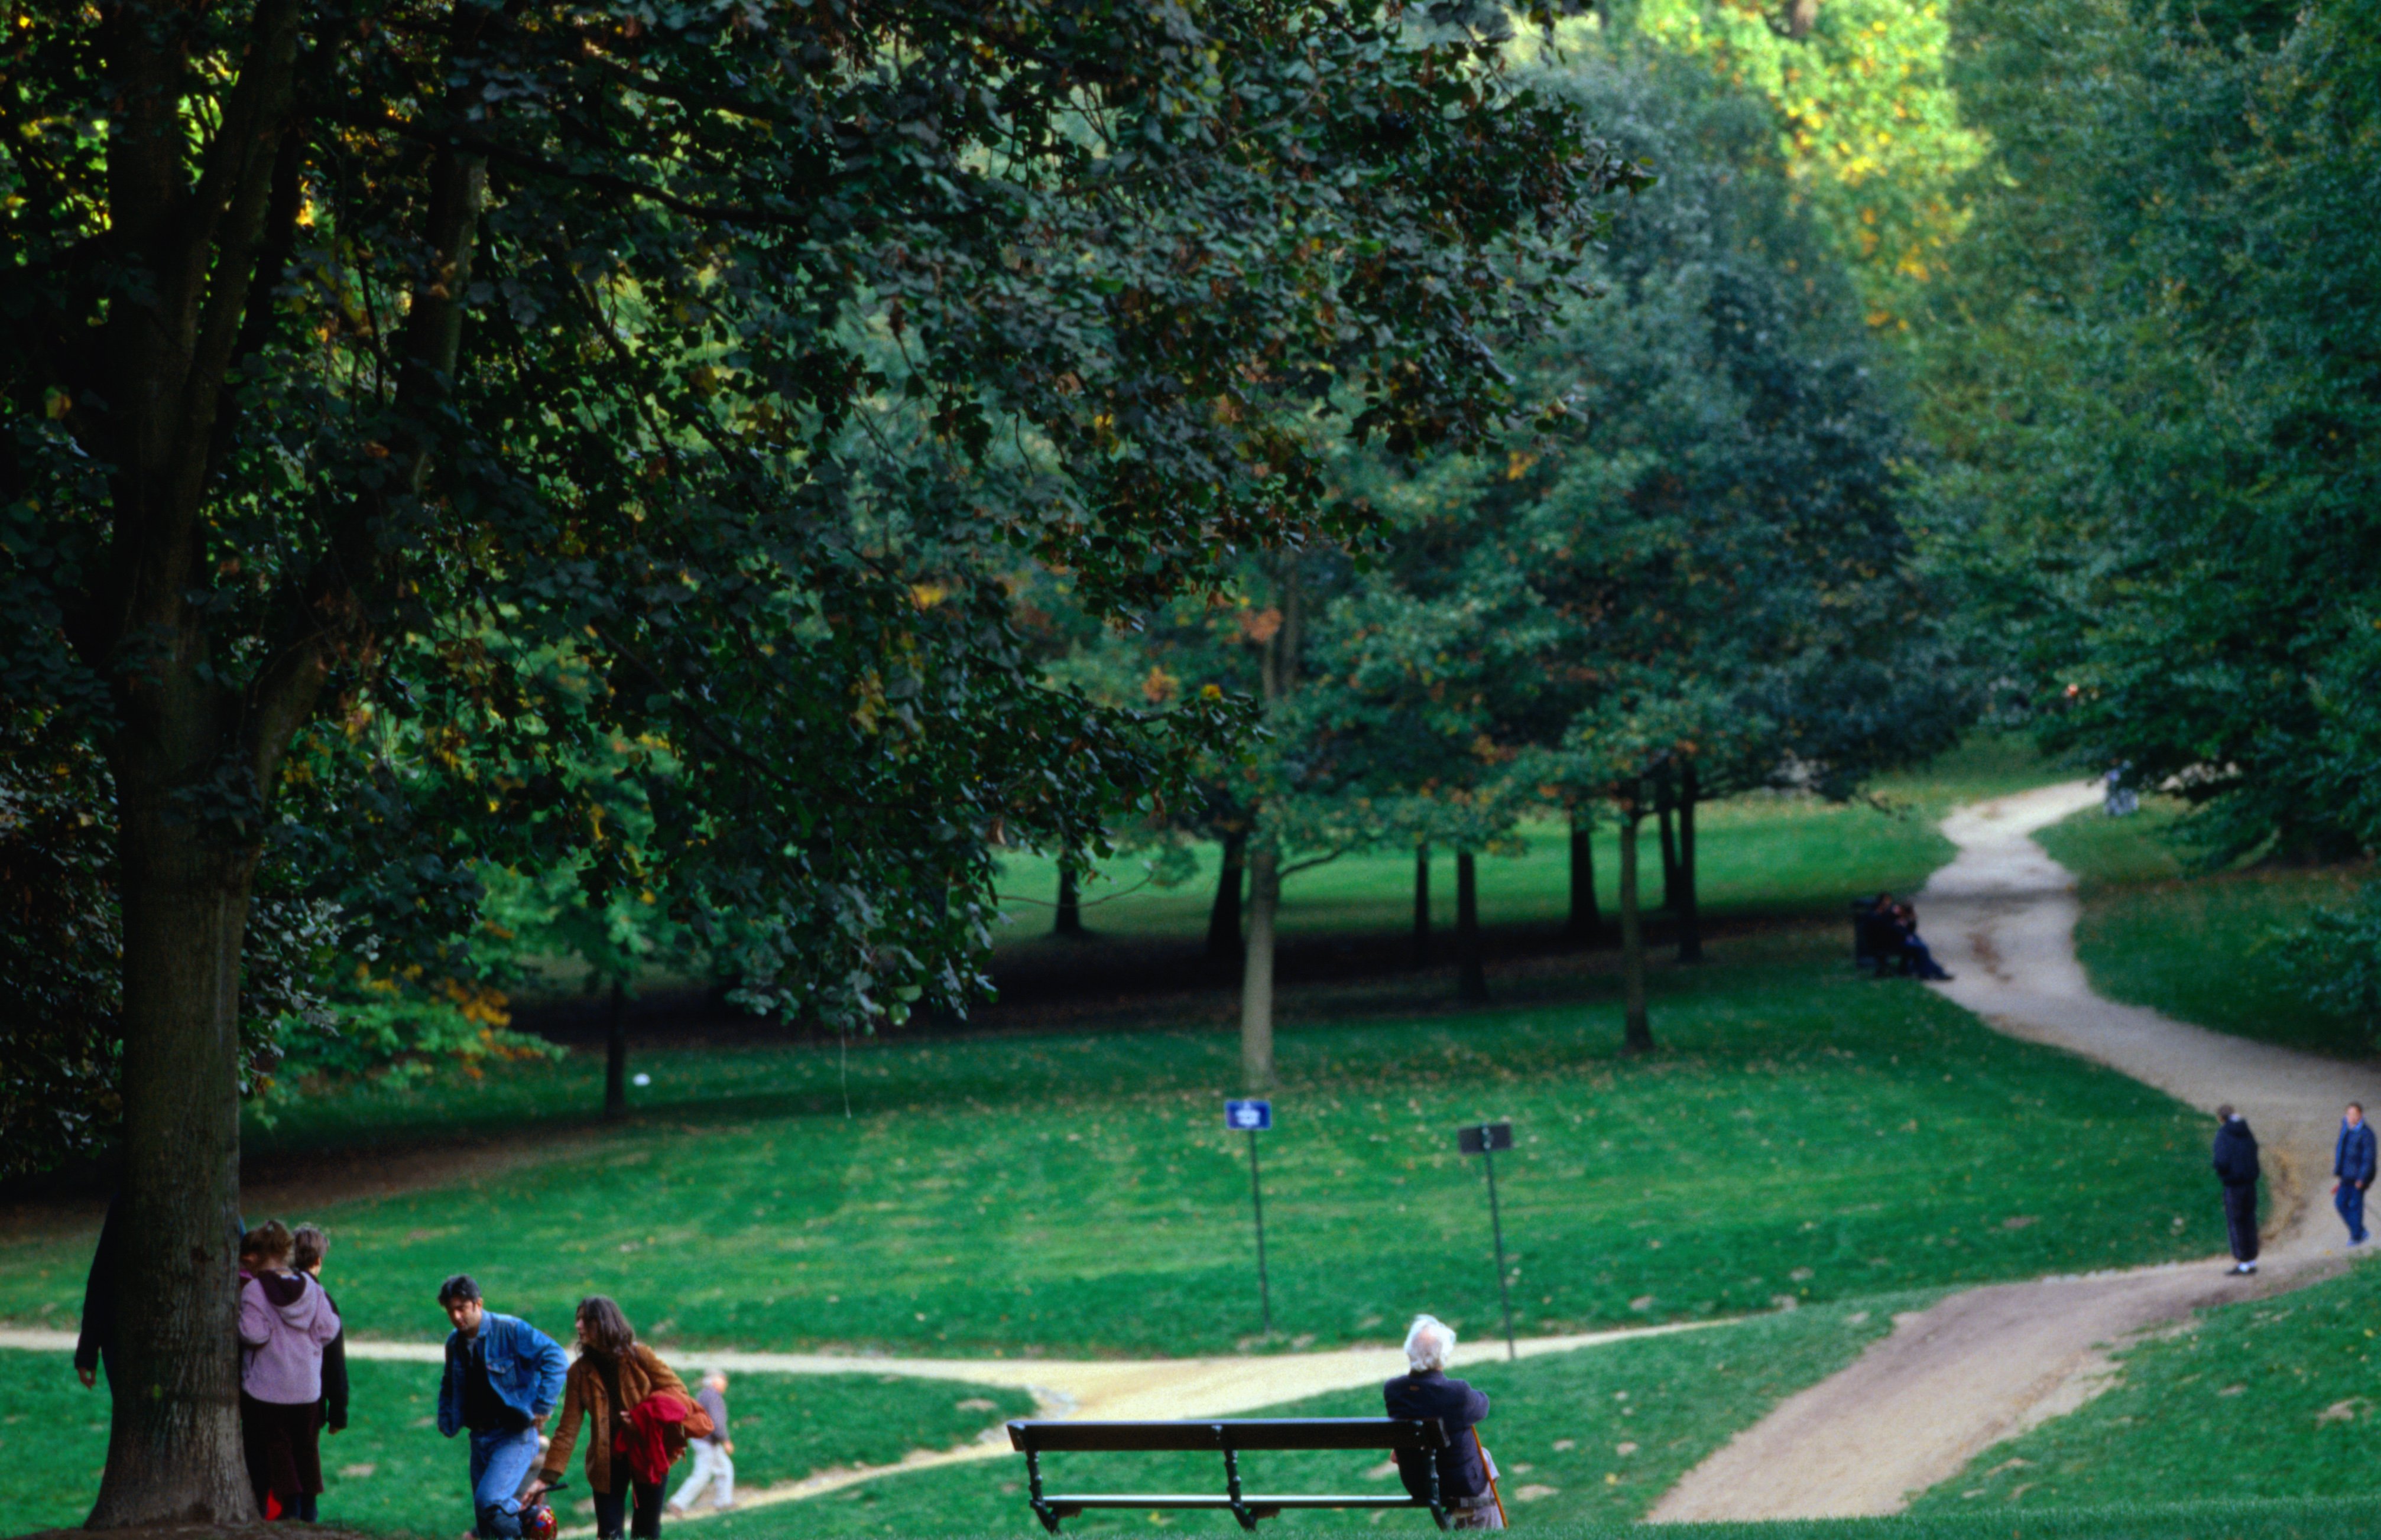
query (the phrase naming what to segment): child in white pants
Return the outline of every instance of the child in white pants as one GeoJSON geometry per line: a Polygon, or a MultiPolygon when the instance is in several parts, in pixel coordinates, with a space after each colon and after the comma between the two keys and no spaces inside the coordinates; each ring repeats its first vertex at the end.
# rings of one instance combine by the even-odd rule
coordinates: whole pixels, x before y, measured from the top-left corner
{"type": "Polygon", "coordinates": [[[695,1400],[714,1425],[713,1436],[690,1441],[693,1461],[690,1474],[669,1500],[672,1512],[682,1515],[700,1497],[706,1485],[710,1485],[715,1511],[734,1508],[734,1470],[725,1396],[727,1377],[717,1369],[706,1376],[695,1400]]]}

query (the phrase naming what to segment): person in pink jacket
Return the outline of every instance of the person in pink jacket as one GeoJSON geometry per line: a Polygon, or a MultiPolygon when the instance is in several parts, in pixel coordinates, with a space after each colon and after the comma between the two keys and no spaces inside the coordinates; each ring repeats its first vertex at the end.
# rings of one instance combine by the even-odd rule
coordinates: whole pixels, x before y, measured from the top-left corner
{"type": "Polygon", "coordinates": [[[280,1222],[269,1220],[246,1233],[242,1244],[243,1269],[250,1275],[242,1285],[238,1328],[243,1348],[240,1405],[246,1463],[260,1511],[275,1520],[296,1518],[307,1498],[323,1492],[319,1446],[324,1348],[341,1332],[341,1321],[318,1281],[289,1267],[294,1238],[280,1222]]]}

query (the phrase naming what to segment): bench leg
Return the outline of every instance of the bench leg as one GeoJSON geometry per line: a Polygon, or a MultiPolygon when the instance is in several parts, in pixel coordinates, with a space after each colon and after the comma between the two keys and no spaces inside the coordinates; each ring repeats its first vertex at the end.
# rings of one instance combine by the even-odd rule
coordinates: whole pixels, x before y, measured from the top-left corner
{"type": "Polygon", "coordinates": [[[1030,1449],[1026,1452],[1031,1506],[1047,1533],[1054,1535],[1059,1533],[1060,1520],[1055,1510],[1045,1501],[1037,1452],[1030,1449]]]}

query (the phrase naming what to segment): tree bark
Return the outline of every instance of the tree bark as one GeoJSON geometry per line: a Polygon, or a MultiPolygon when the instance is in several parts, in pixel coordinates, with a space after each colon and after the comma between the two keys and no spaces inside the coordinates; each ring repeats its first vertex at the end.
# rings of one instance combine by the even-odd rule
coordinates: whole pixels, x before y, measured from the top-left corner
{"type": "Polygon", "coordinates": [[[1625,988],[1624,1052],[1633,1054],[1653,1050],[1646,1000],[1646,964],[1639,891],[1638,828],[1642,813],[1633,799],[1623,806],[1619,828],[1619,890],[1625,988]]]}
{"type": "Polygon", "coordinates": [[[1058,876],[1058,889],[1053,934],[1062,939],[1082,940],[1087,934],[1082,922],[1078,873],[1072,866],[1062,862],[1058,876]]]}
{"type": "Polygon", "coordinates": [[[1279,886],[1279,850],[1269,838],[1254,844],[1249,854],[1248,931],[1245,949],[1240,1027],[1243,1089],[1252,1094],[1267,1093],[1274,1085],[1274,971],[1279,886]]]}
{"type": "Polygon", "coordinates": [[[252,855],[214,845],[163,785],[118,772],[123,855],[124,1041],[121,1078],[124,1110],[123,1219],[114,1286],[115,1339],[107,1360],[112,1407],[108,1460],[89,1525],[109,1529],[160,1522],[214,1524],[247,1522],[256,1515],[242,1458],[238,1415],[238,1280],[239,1107],[238,982],[252,855]]]}
{"type": "Polygon", "coordinates": [[[1459,999],[1465,1003],[1484,1003],[1489,999],[1482,959],[1477,902],[1476,858],[1471,851],[1458,852],[1457,932],[1459,958],[1459,999]]]}
{"type": "Polygon", "coordinates": [[[1426,843],[1417,844],[1413,887],[1411,965],[1417,968],[1426,967],[1429,964],[1431,942],[1430,846],[1426,843]]]}
{"type": "Polygon", "coordinates": [[[1681,769],[1678,814],[1679,898],[1674,908],[1679,919],[1678,959],[1682,964],[1699,964],[1703,958],[1696,883],[1696,845],[1695,815],[1700,787],[1693,761],[1689,758],[1681,769]]]}
{"type": "Polygon", "coordinates": [[[1663,882],[1662,908],[1676,911],[1679,883],[1678,849],[1674,834],[1672,793],[1669,773],[1666,769],[1655,780],[1655,799],[1663,882]]]}
{"type": "Polygon", "coordinates": [[[625,1011],[625,986],[617,976],[611,983],[607,1028],[605,1087],[604,1115],[607,1121],[617,1121],[626,1115],[627,1038],[625,1011]]]}
{"type": "Polygon", "coordinates": [[[1593,824],[1592,817],[1581,810],[1573,809],[1569,837],[1569,910],[1566,933],[1569,940],[1581,944],[1593,944],[1600,932],[1600,916],[1594,884],[1592,842],[1593,824]]]}
{"type": "Polygon", "coordinates": [[[1211,964],[1227,966],[1239,964],[1241,958],[1243,891],[1248,838],[1245,832],[1228,832],[1222,840],[1222,866],[1211,911],[1206,943],[1206,958],[1211,964]]]}

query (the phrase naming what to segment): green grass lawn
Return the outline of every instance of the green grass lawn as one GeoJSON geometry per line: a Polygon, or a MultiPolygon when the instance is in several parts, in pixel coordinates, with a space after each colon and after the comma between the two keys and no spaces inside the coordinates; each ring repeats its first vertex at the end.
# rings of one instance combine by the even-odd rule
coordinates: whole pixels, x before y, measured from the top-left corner
{"type": "Polygon", "coordinates": [[[2121,1354],[2121,1382],[2087,1406],[1982,1454],[1964,1475],[1929,1493],[1919,1505],[1928,1510],[2055,1507],[2165,1500],[2381,1495],[2381,1467],[2374,1460],[2375,1427],[2381,1425],[2381,1268],[2361,1265],[2347,1276],[2286,1295],[2204,1311],[2178,1335],[2146,1340],[2121,1354]]]}
{"type": "MultiPolygon", "coordinates": [[[[836,1466],[896,1461],[910,1449],[953,1448],[1007,1417],[1030,1414],[1032,1398],[1011,1389],[868,1374],[827,1376],[737,1375],[728,1390],[739,1482],[754,1489],[836,1466]]],[[[433,1426],[439,1370],[433,1365],[353,1360],[349,1428],[323,1437],[324,1522],[421,1534],[459,1534],[470,1527],[464,1440],[441,1438],[433,1426]]],[[[64,1354],[0,1350],[0,1510],[13,1533],[79,1524],[89,1510],[105,1455],[109,1407],[104,1391],[85,1392],[64,1354]]],[[[569,1496],[583,1505],[584,1480],[574,1461],[569,1496]]],[[[682,1356],[676,1366],[690,1377],[701,1360],[682,1356]]]]}
{"type": "MultiPolygon", "coordinates": [[[[1907,1295],[1776,1315],[1738,1325],[1462,1370],[1496,1404],[1481,1436],[1503,1470],[1501,1487],[1516,1526],[1634,1520],[1682,1474],[1785,1397],[1842,1367],[1889,1328],[1892,1312],[1923,1304],[1907,1295]]],[[[809,1535],[1041,1534],[1026,1501],[1021,1456],[876,1480],[807,1502],[755,1510],[722,1522],[717,1540],[784,1540],[809,1535]]],[[[1045,1456],[1044,1478],[1049,1491],[1222,1492],[1221,1462],[1211,1455],[1074,1455],[1045,1456]]],[[[1242,1460],[1243,1480],[1252,1491],[1398,1492],[1385,1456],[1345,1452],[1253,1454],[1242,1460]]],[[[1147,1533],[1154,1526],[1214,1534],[1239,1532],[1229,1513],[1110,1510],[1067,1521],[1068,1534],[1147,1533]]],[[[1252,1413],[1258,1416],[1380,1416],[1380,1392],[1367,1388],[1252,1413]]],[[[1306,1532],[1347,1529],[1350,1514],[1291,1510],[1265,1526],[1306,1532]]],[[[1430,1526],[1426,1516],[1387,1513],[1371,1533],[1430,1526]]]]}
{"type": "Polygon", "coordinates": [[[2346,903],[2367,874],[2364,869],[2188,871],[2183,849],[2172,838],[2179,809],[2167,799],[2152,798],[2138,816],[2115,820],[2094,809],[2081,813],[2037,836],[2053,856],[2078,873],[2083,906],[2076,947],[2095,988],[2113,998],[2153,1008],[2194,1024],[2296,1049],[2351,1058],[2368,1057],[2373,1048],[2354,1022],[2313,1007],[2287,976],[2275,951],[2276,937],[2318,906],[2346,903]]]}
{"type": "MultiPolygon", "coordinates": [[[[2111,1072],[2000,1037],[1928,992],[1852,976],[1831,931],[1745,941],[1726,963],[1658,974],[1656,1056],[1624,1060],[1609,983],[1589,1000],[1428,1018],[1300,1026],[1282,1036],[1278,1129],[1264,1142],[1275,1313],[1286,1346],[1381,1340],[1419,1308],[1478,1332],[1496,1309],[1480,1167],[1453,1149],[1459,1123],[1509,1117],[1520,1146],[1500,1166],[1520,1328],[1532,1332],[1767,1309],[1780,1295],[1811,1301],[2212,1253],[2219,1236],[2203,1190],[2202,1130],[2187,1110],[2111,1072]]],[[[658,1344],[1164,1354],[1231,1351],[1255,1331],[1245,1144],[1220,1127],[1219,1092],[1234,1079],[1235,1042],[1226,1032],[1178,1032],[889,1043],[852,1054],[854,1118],[842,1116],[833,1055],[794,1049],[647,1056],[660,1083],[641,1119],[613,1133],[473,1181],[303,1214],[332,1230],[332,1283],[358,1334],[421,1339],[444,1330],[431,1293],[448,1272],[475,1272],[495,1304],[557,1328],[580,1293],[611,1292],[658,1344]]],[[[0,1249],[0,1317],[61,1326],[74,1319],[91,1237],[73,1233],[25,1238],[0,1249]]],[[[584,1068],[523,1065],[507,1095],[535,1096],[584,1068]]]]}
{"type": "MultiPolygon", "coordinates": [[[[1699,900],[1707,914],[1836,915],[1853,894],[1914,887],[1954,853],[1935,825],[1941,813],[1958,803],[2041,784],[2057,776],[2015,737],[1982,735],[1923,769],[1878,780],[1866,801],[1833,806],[1807,796],[1758,794],[1707,805],[1698,812],[1699,900]]],[[[1408,850],[1353,854],[1288,878],[1284,885],[1281,928],[1286,934],[1331,934],[1410,928],[1414,861],[1408,850]]],[[[1113,863],[1084,889],[1086,924],[1094,933],[1124,938],[1203,936],[1220,857],[1215,845],[1201,845],[1196,877],[1169,890],[1145,885],[1145,866],[1129,856],[1113,863]]],[[[1560,922],[1569,913],[1568,829],[1545,822],[1526,826],[1518,852],[1484,856],[1479,867],[1481,918],[1489,925],[1560,922]]],[[[1020,854],[1005,860],[1000,888],[1012,921],[998,935],[1003,947],[1031,944],[1047,935],[1057,880],[1054,862],[1020,854]]],[[[1599,901],[1608,917],[1617,912],[1618,843],[1608,824],[1594,838],[1599,901]]],[[[1431,873],[1435,924],[1453,925],[1454,853],[1437,850],[1431,873]]],[[[1661,902],[1660,848],[1650,819],[1640,832],[1647,903],[1661,902]]]]}

